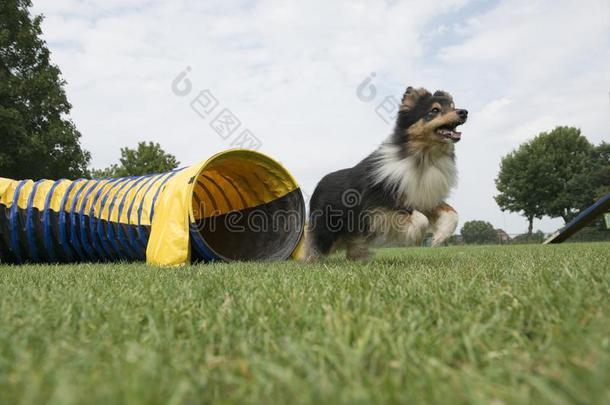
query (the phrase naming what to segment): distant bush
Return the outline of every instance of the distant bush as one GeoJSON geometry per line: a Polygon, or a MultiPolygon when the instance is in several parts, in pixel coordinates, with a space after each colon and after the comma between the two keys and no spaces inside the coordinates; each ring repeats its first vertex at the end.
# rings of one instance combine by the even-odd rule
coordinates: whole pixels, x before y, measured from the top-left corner
{"type": "Polygon", "coordinates": [[[545,235],[543,231],[538,230],[531,235],[525,234],[518,235],[513,238],[511,242],[514,244],[537,244],[542,243],[545,239],[545,235]]]}
{"type": "Polygon", "coordinates": [[[494,244],[499,242],[497,233],[492,224],[488,222],[479,220],[472,220],[474,221],[469,221],[464,224],[460,232],[465,244],[494,244]]]}
{"type": "Polygon", "coordinates": [[[463,245],[464,243],[463,239],[461,235],[452,235],[452,236],[448,238],[445,242],[445,245],[451,246],[456,245],[463,245]]]}

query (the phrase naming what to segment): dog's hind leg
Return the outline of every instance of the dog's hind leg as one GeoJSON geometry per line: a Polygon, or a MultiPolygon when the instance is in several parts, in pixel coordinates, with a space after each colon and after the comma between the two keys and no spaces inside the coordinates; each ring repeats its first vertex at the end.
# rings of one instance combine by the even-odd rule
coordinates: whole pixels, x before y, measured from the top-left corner
{"type": "Polygon", "coordinates": [[[319,233],[312,229],[306,229],[304,237],[305,238],[302,251],[298,258],[300,261],[313,262],[332,253],[335,242],[331,235],[323,233],[319,233]]]}
{"type": "Polygon", "coordinates": [[[346,257],[348,260],[359,261],[365,261],[369,260],[371,256],[371,252],[368,245],[367,241],[362,238],[356,238],[346,242],[346,257]]]}
{"type": "Polygon", "coordinates": [[[304,234],[304,240],[302,249],[298,257],[298,260],[307,262],[311,262],[315,261],[320,258],[321,254],[315,243],[313,239],[314,235],[310,231],[306,230],[304,234]]]}
{"type": "Polygon", "coordinates": [[[451,206],[445,203],[442,203],[434,209],[430,216],[431,224],[433,228],[433,236],[431,244],[432,247],[440,246],[446,239],[453,235],[458,223],[458,214],[451,206]]]}

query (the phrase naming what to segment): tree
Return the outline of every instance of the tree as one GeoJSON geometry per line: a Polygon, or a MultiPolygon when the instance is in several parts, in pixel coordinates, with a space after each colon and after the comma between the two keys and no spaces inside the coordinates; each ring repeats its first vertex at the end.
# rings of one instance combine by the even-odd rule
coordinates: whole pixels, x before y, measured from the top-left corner
{"type": "Polygon", "coordinates": [[[0,4],[0,176],[18,179],[57,178],[64,177],[73,178],[87,175],[87,167],[90,160],[90,154],[81,148],[80,139],[81,135],[68,117],[71,109],[63,88],[66,83],[61,77],[61,73],[58,67],[50,63],[50,53],[42,37],[41,26],[42,16],[30,16],[31,0],[3,0],[0,4]]]}
{"type": "Polygon", "coordinates": [[[569,188],[574,194],[574,198],[579,211],[588,207],[593,204],[596,200],[610,193],[610,143],[603,142],[593,149],[589,159],[589,163],[584,171],[575,175],[571,180],[569,184],[569,188]]]}
{"type": "Polygon", "coordinates": [[[582,207],[582,194],[589,195],[593,194],[595,188],[590,180],[582,183],[579,191],[574,185],[575,181],[583,174],[591,173],[594,164],[593,160],[595,152],[594,146],[582,135],[580,129],[569,127],[558,127],[549,133],[541,133],[535,140],[536,144],[540,143],[541,152],[547,163],[547,171],[542,173],[548,183],[548,196],[543,202],[544,214],[550,217],[562,217],[566,223],[576,216],[582,207]]]}
{"type": "Polygon", "coordinates": [[[592,165],[591,158],[595,148],[581,133],[579,129],[570,127],[558,127],[549,133],[543,132],[502,159],[500,170],[496,183],[499,194],[495,198],[502,211],[519,212],[526,217],[529,223],[528,235],[532,234],[533,218],[540,218],[544,215],[552,217],[561,217],[567,222],[577,214],[582,205],[583,194],[588,195],[583,188],[590,187],[590,182],[577,184],[579,176],[589,172],[592,165]]]}
{"type": "Polygon", "coordinates": [[[541,205],[541,201],[544,197],[543,189],[544,185],[539,174],[542,167],[542,162],[537,159],[535,151],[531,144],[520,145],[518,150],[514,151],[502,159],[500,167],[500,172],[496,181],[497,190],[501,193],[494,198],[502,211],[519,212],[529,221],[528,234],[531,235],[533,227],[533,222],[534,218],[541,218],[543,214],[543,210],[541,205]]]}
{"type": "MultiPolygon", "coordinates": [[[[590,163],[583,172],[575,176],[570,182],[569,186],[574,194],[574,198],[578,207],[578,211],[582,211],[592,205],[600,198],[610,193],[610,144],[603,142],[595,147],[590,158],[590,163]]],[[[605,230],[605,222],[603,216],[595,221],[596,226],[601,230],[605,230]]]]}
{"type": "Polygon", "coordinates": [[[468,244],[484,244],[495,243],[499,240],[496,231],[491,223],[479,220],[472,220],[474,221],[469,221],[464,224],[460,232],[465,243],[468,244]]]}
{"type": "Polygon", "coordinates": [[[594,188],[594,198],[595,200],[604,196],[610,193],[610,143],[603,142],[594,149],[593,164],[591,178],[594,188]]]}
{"type": "Polygon", "coordinates": [[[120,164],[114,164],[107,168],[100,170],[92,170],[92,177],[96,178],[136,176],[153,173],[161,173],[170,171],[178,167],[179,163],[174,155],[165,152],[158,143],[148,142],[140,142],[135,150],[127,147],[121,148],[121,153],[120,164]]]}

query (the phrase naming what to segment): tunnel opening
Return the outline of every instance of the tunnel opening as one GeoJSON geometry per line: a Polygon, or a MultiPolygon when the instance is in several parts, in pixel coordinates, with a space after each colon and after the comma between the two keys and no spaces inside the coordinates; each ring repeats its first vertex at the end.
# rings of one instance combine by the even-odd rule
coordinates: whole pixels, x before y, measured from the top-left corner
{"type": "Polygon", "coordinates": [[[282,260],[289,258],[297,246],[303,233],[305,218],[305,207],[302,194],[295,180],[281,165],[270,158],[257,152],[244,150],[236,150],[218,155],[207,162],[192,180],[192,200],[190,216],[190,228],[192,255],[192,261],[222,260],[227,261],[282,260]]]}

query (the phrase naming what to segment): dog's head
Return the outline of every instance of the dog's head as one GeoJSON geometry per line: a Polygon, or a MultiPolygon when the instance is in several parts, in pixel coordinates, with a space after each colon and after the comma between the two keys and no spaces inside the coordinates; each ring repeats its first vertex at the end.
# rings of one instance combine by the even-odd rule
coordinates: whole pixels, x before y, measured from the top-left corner
{"type": "Polygon", "coordinates": [[[433,144],[438,143],[443,144],[459,142],[462,134],[455,129],[466,122],[468,113],[466,109],[456,109],[451,95],[443,91],[437,91],[433,94],[422,88],[418,89],[408,87],[402,99],[397,119],[396,134],[405,141],[415,141],[433,144]]]}

